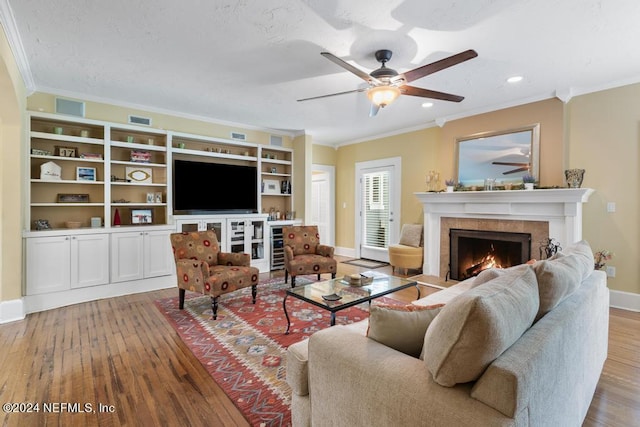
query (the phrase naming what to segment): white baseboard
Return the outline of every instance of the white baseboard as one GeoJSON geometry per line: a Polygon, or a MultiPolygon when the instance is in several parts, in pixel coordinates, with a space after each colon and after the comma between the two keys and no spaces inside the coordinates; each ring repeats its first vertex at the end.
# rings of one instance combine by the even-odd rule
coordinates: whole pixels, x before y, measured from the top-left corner
{"type": "Polygon", "coordinates": [[[343,256],[351,258],[355,258],[355,250],[354,248],[336,247],[335,248],[335,254],[341,256],[343,256]]]}
{"type": "Polygon", "coordinates": [[[172,287],[176,287],[176,275],[171,275],[132,281],[113,283],[46,294],[34,295],[30,295],[23,297],[25,314],[37,312],[90,301],[156,290],[168,288],[172,287]]]}
{"type": "Polygon", "coordinates": [[[0,324],[16,321],[24,319],[26,315],[24,307],[23,299],[15,299],[17,300],[1,301],[0,304],[0,324]]]}
{"type": "Polygon", "coordinates": [[[640,294],[626,292],[622,291],[610,290],[610,307],[623,309],[631,311],[640,312],[640,294]]]}

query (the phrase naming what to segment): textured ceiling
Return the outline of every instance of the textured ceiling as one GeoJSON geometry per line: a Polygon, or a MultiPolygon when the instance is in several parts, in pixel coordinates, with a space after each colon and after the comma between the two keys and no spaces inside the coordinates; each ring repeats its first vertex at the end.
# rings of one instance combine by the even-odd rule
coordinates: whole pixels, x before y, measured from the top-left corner
{"type": "Polygon", "coordinates": [[[636,0],[597,1],[589,0],[252,0],[158,0],[154,1],[0,0],[13,17],[36,90],[87,99],[99,99],[215,120],[312,135],[315,143],[340,144],[427,126],[465,116],[517,104],[557,96],[566,101],[573,95],[640,81],[640,55],[635,44],[640,38],[640,3],[636,0]],[[468,49],[476,49],[479,57],[411,83],[415,86],[466,96],[460,104],[434,100],[431,108],[421,108],[423,99],[405,95],[370,119],[369,102],[365,93],[355,93],[300,103],[297,99],[362,88],[365,82],[322,57],[319,52],[329,51],[367,72],[379,67],[372,54],[382,48],[395,52],[388,66],[402,72],[468,49]],[[525,79],[516,85],[506,83],[505,78],[519,74],[525,79]]]}

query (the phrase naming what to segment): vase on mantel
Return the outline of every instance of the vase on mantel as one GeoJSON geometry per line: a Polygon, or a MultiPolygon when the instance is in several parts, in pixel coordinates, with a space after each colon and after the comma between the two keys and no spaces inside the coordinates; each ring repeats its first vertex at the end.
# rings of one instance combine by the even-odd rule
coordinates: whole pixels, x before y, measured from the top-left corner
{"type": "Polygon", "coordinates": [[[446,191],[447,193],[451,193],[454,192],[454,186],[446,186],[446,191]]]}
{"type": "Polygon", "coordinates": [[[534,183],[524,183],[524,186],[525,190],[533,190],[534,188],[534,183]]]}

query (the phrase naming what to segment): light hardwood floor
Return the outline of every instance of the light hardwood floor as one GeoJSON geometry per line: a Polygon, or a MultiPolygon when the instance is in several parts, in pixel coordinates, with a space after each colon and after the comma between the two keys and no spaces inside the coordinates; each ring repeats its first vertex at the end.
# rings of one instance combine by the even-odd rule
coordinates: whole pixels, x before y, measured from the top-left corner
{"type": "MultiPolygon", "coordinates": [[[[154,305],[156,299],[178,295],[175,288],[79,304],[30,315],[24,320],[0,326],[0,403],[40,403],[39,413],[3,413],[3,425],[126,426],[150,425],[161,426],[189,425],[194,426],[244,426],[248,424],[233,404],[211,378],[154,305]],[[68,413],[70,409],[85,409],[85,413],[68,413]],[[91,404],[89,408],[63,404],[91,404]],[[44,402],[59,405],[43,406],[44,402]],[[45,414],[45,409],[57,412],[45,414]]],[[[626,426],[639,425],[640,415],[640,313],[611,309],[609,355],[584,425],[589,426],[626,426]]],[[[339,263],[338,274],[349,274],[367,269],[339,263]]],[[[406,302],[415,298],[415,290],[408,289],[392,296],[406,302]]],[[[391,274],[391,269],[386,267],[376,271],[391,274]]],[[[423,287],[423,296],[434,289],[423,287]]]]}

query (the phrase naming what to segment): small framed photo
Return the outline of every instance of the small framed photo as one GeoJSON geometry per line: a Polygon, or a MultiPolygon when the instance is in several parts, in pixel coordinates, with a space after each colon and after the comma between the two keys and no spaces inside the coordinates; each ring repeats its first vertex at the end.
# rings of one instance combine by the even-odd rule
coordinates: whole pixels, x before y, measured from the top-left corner
{"type": "Polygon", "coordinates": [[[76,167],[76,180],[81,181],[96,181],[96,168],[86,167],[76,167]]]}
{"type": "Polygon", "coordinates": [[[131,224],[152,224],[153,221],[152,216],[152,209],[131,209],[131,224]]]}
{"type": "Polygon", "coordinates": [[[62,157],[76,157],[76,148],[72,147],[70,147],[56,146],[55,149],[56,155],[62,157]]]}
{"type": "Polygon", "coordinates": [[[280,194],[280,185],[278,180],[269,180],[265,179],[264,181],[263,179],[263,191],[261,191],[265,194],[280,194]]]}
{"type": "Polygon", "coordinates": [[[277,173],[277,168],[275,167],[271,167],[270,170],[271,173],[273,174],[277,173]]]}
{"type": "Polygon", "coordinates": [[[162,203],[162,199],[163,197],[162,192],[155,192],[155,203],[162,203]]]}
{"type": "Polygon", "coordinates": [[[146,203],[154,203],[155,201],[155,194],[153,193],[146,193],[146,203]]]}

